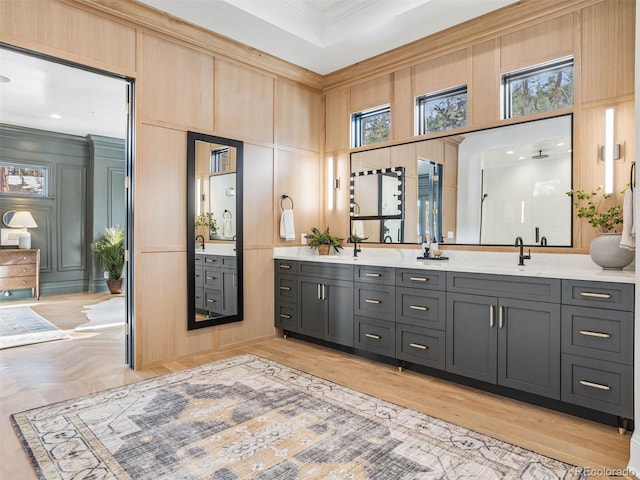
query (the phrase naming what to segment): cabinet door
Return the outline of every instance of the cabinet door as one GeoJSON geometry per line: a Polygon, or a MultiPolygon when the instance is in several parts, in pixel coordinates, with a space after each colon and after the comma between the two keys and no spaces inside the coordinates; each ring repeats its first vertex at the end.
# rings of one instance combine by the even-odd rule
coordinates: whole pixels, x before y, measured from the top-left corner
{"type": "Polygon", "coordinates": [[[300,310],[298,331],[303,334],[325,340],[325,321],[327,313],[327,302],[322,299],[322,285],[317,279],[306,277],[298,277],[299,312],[300,310]]]}
{"type": "Polygon", "coordinates": [[[222,311],[223,315],[233,315],[237,313],[237,278],[235,269],[221,269],[222,295],[222,311]]]}
{"type": "Polygon", "coordinates": [[[351,281],[337,280],[323,280],[323,296],[328,306],[326,329],[326,340],[342,345],[353,347],[353,284],[351,281]]]}
{"type": "Polygon", "coordinates": [[[447,296],[446,353],[446,371],[491,383],[496,383],[497,377],[497,328],[496,324],[497,304],[497,298],[485,296],[450,293],[447,296]]]}
{"type": "Polygon", "coordinates": [[[560,305],[556,304],[500,298],[497,317],[498,337],[498,384],[554,399],[560,399],[560,305]]]}

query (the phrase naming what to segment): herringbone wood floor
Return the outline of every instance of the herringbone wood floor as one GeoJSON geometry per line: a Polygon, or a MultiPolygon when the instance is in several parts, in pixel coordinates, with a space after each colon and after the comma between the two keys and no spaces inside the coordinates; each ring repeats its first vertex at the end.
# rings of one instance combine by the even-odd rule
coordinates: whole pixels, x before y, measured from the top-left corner
{"type": "MultiPolygon", "coordinates": [[[[110,328],[97,333],[78,333],[73,330],[77,325],[87,322],[81,307],[107,299],[108,295],[79,294],[59,297],[42,298],[39,302],[23,301],[10,303],[15,305],[35,303],[32,308],[71,335],[73,339],[15,348],[0,351],[0,480],[33,480],[37,478],[9,422],[10,414],[196,365],[246,352],[254,353],[367,393],[475,430],[573,464],[598,469],[625,469],[628,460],[630,435],[620,436],[614,428],[476,390],[406,370],[400,373],[396,368],[297,340],[277,338],[222,352],[192,356],[178,361],[170,361],[153,370],[131,371],[124,364],[124,332],[119,328],[110,328]]],[[[593,471],[591,477],[606,478],[599,472],[593,471]]]]}

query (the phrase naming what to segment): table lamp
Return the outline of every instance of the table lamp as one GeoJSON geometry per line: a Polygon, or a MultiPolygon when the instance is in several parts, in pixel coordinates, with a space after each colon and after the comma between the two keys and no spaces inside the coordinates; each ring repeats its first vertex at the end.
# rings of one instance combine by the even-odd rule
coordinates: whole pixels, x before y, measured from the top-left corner
{"type": "Polygon", "coordinates": [[[22,229],[19,235],[19,249],[31,249],[31,236],[27,229],[28,228],[35,228],[37,225],[33,217],[29,211],[16,211],[7,225],[12,228],[20,228],[22,229]]]}

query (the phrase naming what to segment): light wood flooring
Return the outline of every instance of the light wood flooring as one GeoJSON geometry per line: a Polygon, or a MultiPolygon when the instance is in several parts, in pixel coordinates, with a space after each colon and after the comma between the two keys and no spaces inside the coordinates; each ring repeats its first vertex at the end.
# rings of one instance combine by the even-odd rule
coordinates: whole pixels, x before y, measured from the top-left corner
{"type": "MultiPolygon", "coordinates": [[[[630,434],[619,435],[616,428],[534,406],[406,370],[399,372],[397,368],[297,340],[277,338],[222,352],[192,356],[178,361],[170,361],[153,370],[131,371],[124,364],[124,331],[117,326],[95,333],[80,333],[73,330],[77,325],[87,322],[81,307],[108,299],[109,295],[80,294],[57,297],[43,297],[39,302],[29,301],[9,302],[13,305],[30,304],[33,309],[71,335],[72,339],[0,350],[0,480],[33,480],[37,478],[10,424],[10,414],[94,392],[246,352],[251,352],[335,382],[558,459],[573,464],[598,469],[625,469],[628,461],[630,434]]],[[[592,471],[588,478],[607,478],[600,472],[592,471]]]]}

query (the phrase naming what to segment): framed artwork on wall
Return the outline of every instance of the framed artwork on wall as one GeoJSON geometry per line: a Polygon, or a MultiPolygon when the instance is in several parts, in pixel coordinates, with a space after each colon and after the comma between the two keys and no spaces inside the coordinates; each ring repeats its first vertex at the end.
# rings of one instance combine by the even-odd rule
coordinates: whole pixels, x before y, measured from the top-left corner
{"type": "Polygon", "coordinates": [[[24,196],[39,197],[46,197],[48,192],[48,166],[26,164],[2,161],[0,164],[0,195],[24,196]]]}

